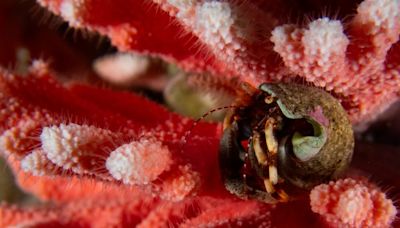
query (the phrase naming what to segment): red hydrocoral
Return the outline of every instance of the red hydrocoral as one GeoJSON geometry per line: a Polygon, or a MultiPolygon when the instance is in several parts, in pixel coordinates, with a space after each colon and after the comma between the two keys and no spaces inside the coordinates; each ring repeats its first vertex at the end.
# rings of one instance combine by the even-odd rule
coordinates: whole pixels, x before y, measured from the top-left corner
{"type": "Polygon", "coordinates": [[[396,209],[393,205],[392,201],[385,196],[377,187],[364,181],[359,181],[351,179],[345,179],[334,182],[330,182],[329,185],[322,185],[318,186],[311,191],[310,197],[312,210],[317,213],[321,214],[326,221],[333,227],[389,227],[396,215],[396,209]]]}
{"type": "MultiPolygon", "coordinates": [[[[20,185],[42,199],[54,202],[53,206],[31,209],[20,209],[7,205],[0,206],[0,226],[23,225],[43,227],[62,226],[78,227],[133,226],[153,227],[170,225],[195,226],[265,226],[307,227],[321,225],[309,209],[305,200],[275,206],[235,199],[225,191],[220,180],[217,155],[220,132],[216,124],[199,123],[181,151],[181,139],[194,121],[179,116],[139,96],[81,85],[61,85],[53,79],[53,75],[42,62],[34,62],[30,72],[25,78],[1,69],[0,75],[0,145],[13,167],[20,185]],[[160,153],[159,157],[150,156],[149,149],[160,153]],[[160,167],[147,169],[155,164],[160,159],[160,167]],[[306,211],[306,216],[299,215],[298,210],[306,211]]],[[[399,54],[400,10],[398,1],[367,0],[361,3],[356,14],[345,29],[339,21],[324,18],[312,21],[305,30],[294,25],[277,26],[282,23],[279,16],[290,3],[275,0],[274,11],[268,12],[260,7],[268,1],[204,1],[156,0],[152,2],[137,0],[54,0],[37,0],[41,5],[67,20],[72,27],[98,32],[109,37],[118,49],[158,55],[189,70],[208,71],[227,77],[237,77],[254,85],[267,81],[288,81],[300,78],[331,91],[340,99],[355,123],[367,120],[397,98],[399,91],[400,58],[399,54]]],[[[364,208],[359,207],[354,217],[345,217],[357,224],[375,220],[365,216],[364,208]]],[[[385,210],[386,219],[375,219],[388,225],[394,210],[385,210]]],[[[361,189],[362,195],[372,194],[373,188],[361,189]]],[[[349,189],[356,191],[360,189],[357,185],[350,185],[349,189]]],[[[388,202],[385,208],[393,208],[388,202]]]]}
{"type": "Polygon", "coordinates": [[[383,1],[373,0],[366,0],[359,5],[357,12],[345,30],[340,21],[327,18],[319,19],[311,22],[306,30],[293,25],[276,26],[283,23],[278,18],[281,10],[289,6],[283,1],[277,1],[277,10],[267,12],[258,8],[259,3],[228,1],[219,2],[154,0],[154,4],[134,0],[117,2],[104,0],[101,4],[93,1],[51,1],[41,0],[40,3],[69,22],[71,26],[93,30],[109,36],[118,49],[155,53],[168,58],[172,57],[188,69],[197,70],[206,70],[229,76],[238,76],[243,80],[257,85],[263,82],[289,80],[300,77],[313,84],[334,92],[348,111],[354,123],[373,118],[395,100],[399,92],[400,76],[400,65],[397,53],[400,30],[400,6],[398,1],[387,0],[383,1]],[[181,46],[182,40],[191,40],[188,46],[181,46]],[[282,62],[272,50],[280,54],[282,62]],[[207,59],[207,61],[195,61],[199,58],[207,59]],[[187,34],[180,37],[176,34],[187,34]]]}
{"type": "Polygon", "coordinates": [[[305,225],[311,221],[317,224],[317,220],[310,214],[306,218],[298,217],[293,221],[274,220],[270,217],[282,217],[291,210],[305,207],[306,201],[297,202],[284,210],[276,210],[274,206],[252,201],[244,201],[236,199],[225,191],[220,180],[217,162],[217,148],[219,135],[216,124],[199,123],[182,151],[179,143],[186,130],[192,123],[138,96],[85,86],[62,86],[53,80],[47,70],[42,68],[40,74],[37,68],[26,78],[2,71],[0,85],[2,111],[0,116],[3,134],[0,139],[5,153],[17,176],[19,184],[42,199],[52,201],[53,205],[24,209],[4,204],[0,206],[0,226],[23,225],[38,227],[51,227],[56,225],[63,227],[106,227],[110,226],[125,227],[136,225],[146,227],[162,227],[168,224],[187,226],[215,225],[260,226],[266,227],[276,224],[292,223],[305,225]],[[110,172],[106,163],[113,153],[120,153],[119,146],[128,147],[136,142],[132,150],[143,146],[143,151],[134,151],[130,156],[138,156],[139,160],[128,158],[123,169],[110,172]],[[145,148],[160,147],[157,151],[164,150],[165,165],[163,169],[141,171],[140,167],[151,161],[142,160],[145,154],[145,148]],[[125,176],[128,180],[124,184],[118,181],[114,172],[127,172],[127,169],[142,176],[125,176]],[[111,103],[99,102],[97,97],[119,101],[111,103]],[[141,107],[148,115],[146,119],[139,110],[130,113],[136,107],[141,107]],[[32,126],[26,124],[31,121],[37,124],[32,126]],[[152,144],[145,142],[151,136],[152,144]],[[173,163],[169,163],[169,155],[173,158],[173,163]],[[92,133],[87,135],[88,129],[92,133]]]}
{"type": "Polygon", "coordinates": [[[307,29],[299,29],[292,25],[287,25],[275,28],[271,39],[275,45],[274,50],[281,55],[286,66],[294,73],[303,77],[308,81],[335,93],[340,99],[355,123],[374,117],[396,100],[399,92],[400,74],[399,76],[400,65],[398,57],[395,57],[400,33],[400,5],[398,1],[379,1],[367,0],[360,4],[354,17],[349,24],[347,34],[339,21],[335,21],[324,18],[311,22],[307,29]]]}
{"type": "MultiPolygon", "coordinates": [[[[25,169],[33,169],[47,174],[58,173],[57,169],[43,170],[39,169],[49,169],[47,163],[51,163],[59,168],[81,175],[94,175],[99,178],[106,180],[112,179],[113,173],[105,165],[107,159],[112,151],[118,151],[119,146],[129,147],[135,144],[128,152],[137,155],[128,165],[142,162],[138,156],[149,156],[135,151],[144,149],[148,139],[152,142],[151,146],[165,147],[166,158],[175,160],[173,164],[168,160],[165,170],[158,170],[157,174],[147,173],[152,181],[163,173],[166,179],[176,171],[168,166],[176,167],[190,165],[190,170],[206,168],[194,162],[187,162],[200,152],[193,150],[197,147],[185,147],[192,150],[181,155],[180,148],[180,140],[192,122],[173,114],[145,99],[128,94],[118,94],[110,91],[83,86],[76,86],[72,85],[67,88],[63,87],[54,81],[44,69],[44,71],[39,75],[29,75],[26,79],[3,71],[1,83],[1,106],[3,111],[0,116],[2,133],[0,141],[8,156],[15,156],[24,163],[25,169]],[[41,149],[32,151],[37,145],[37,139],[41,149]],[[35,157],[28,157],[32,152],[36,152],[35,157]],[[102,102],[97,101],[101,97],[102,102]]],[[[215,125],[201,123],[198,127],[200,134],[209,133],[192,141],[194,145],[202,141],[217,142],[218,132],[215,125]]],[[[131,171],[142,174],[138,166],[131,171]]],[[[215,161],[204,163],[217,165],[215,161]]],[[[212,155],[206,159],[213,159],[212,155]]],[[[34,73],[39,74],[36,68],[34,73]]]]}
{"type": "Polygon", "coordinates": [[[195,52],[193,49],[199,42],[196,37],[189,32],[185,31],[184,28],[166,13],[160,10],[150,2],[134,0],[104,0],[100,2],[91,0],[85,1],[76,0],[71,1],[57,0],[53,1],[39,0],[39,4],[45,6],[57,15],[59,15],[69,22],[70,26],[99,32],[100,34],[109,36],[113,44],[123,51],[130,50],[159,55],[170,61],[179,63],[182,67],[192,70],[205,70],[219,67],[223,63],[212,58],[204,51],[195,52]]]}

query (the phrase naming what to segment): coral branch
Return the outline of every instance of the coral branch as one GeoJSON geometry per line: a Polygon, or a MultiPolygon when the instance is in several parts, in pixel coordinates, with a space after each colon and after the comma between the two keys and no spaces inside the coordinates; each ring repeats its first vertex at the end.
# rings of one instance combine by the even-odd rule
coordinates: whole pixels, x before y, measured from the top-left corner
{"type": "Polygon", "coordinates": [[[390,225],[394,219],[397,211],[391,200],[386,198],[385,194],[380,191],[377,187],[364,181],[349,179],[346,179],[335,182],[330,182],[329,185],[321,185],[314,188],[310,193],[311,205],[313,211],[322,215],[327,222],[334,227],[348,226],[349,227],[386,227],[390,225]]]}
{"type": "Polygon", "coordinates": [[[0,223],[0,227],[16,226],[51,227],[58,224],[64,227],[69,227],[76,226],[80,227],[84,226],[105,227],[129,227],[137,225],[141,222],[141,218],[145,217],[153,207],[157,201],[153,198],[147,196],[143,196],[135,199],[118,198],[111,200],[91,200],[71,203],[60,206],[55,206],[24,210],[11,206],[4,205],[0,206],[0,214],[1,218],[0,223]],[[94,215],[97,219],[93,219],[94,215]]]}
{"type": "Polygon", "coordinates": [[[35,176],[42,176],[46,175],[51,176],[57,174],[58,169],[55,165],[50,162],[41,149],[36,149],[22,159],[20,163],[21,169],[25,172],[30,173],[35,176]]]}
{"type": "MultiPolygon", "coordinates": [[[[23,54],[16,74],[0,67],[0,153],[6,157],[20,186],[48,204],[30,208],[19,208],[4,204],[0,204],[0,226],[21,226],[44,227],[64,226],[83,227],[122,227],[209,226],[320,227],[323,219],[329,226],[389,226],[397,213],[393,203],[376,186],[360,180],[346,179],[315,187],[310,194],[312,211],[300,193],[298,200],[272,206],[248,200],[240,200],[226,191],[221,181],[218,152],[221,135],[221,124],[198,122],[180,116],[142,97],[125,92],[118,92],[86,85],[61,83],[55,80],[59,75],[50,70],[46,62],[34,60],[29,68],[28,57],[31,51],[35,57],[43,51],[46,57],[55,55],[57,63],[81,76],[82,68],[89,64],[88,57],[74,58],[82,52],[72,50],[58,38],[32,34],[32,43],[27,45],[13,29],[12,35],[5,33],[0,39],[0,43],[10,43],[10,47],[0,48],[0,62],[3,67],[18,53],[23,54]]],[[[340,100],[354,124],[370,121],[400,96],[400,3],[396,0],[363,0],[349,18],[342,15],[335,20],[326,17],[312,20],[302,28],[290,18],[283,18],[295,9],[300,14],[319,9],[326,2],[310,0],[304,7],[294,1],[275,0],[236,1],[161,0],[36,0],[40,5],[67,21],[70,27],[106,36],[119,51],[158,56],[183,68],[202,75],[191,79],[188,84],[202,91],[225,90],[231,95],[236,95],[240,82],[248,82],[255,86],[265,82],[308,82],[329,91],[340,100]]],[[[127,72],[117,68],[124,66],[126,59],[117,52],[116,57],[98,64],[96,71],[110,64],[112,69],[103,71],[114,79],[124,73],[129,76],[147,74],[147,62],[128,60],[132,67],[127,72]]],[[[0,28],[6,32],[21,24],[3,6],[11,3],[0,3],[0,28]]],[[[360,1],[347,1],[340,7],[351,6],[343,12],[350,13],[360,1]]],[[[387,182],[397,185],[397,177],[389,177],[387,182]]],[[[311,112],[312,116],[319,116],[318,110],[311,112]]],[[[247,131],[240,126],[238,131],[247,131]]]]}
{"type": "Polygon", "coordinates": [[[107,159],[106,164],[106,168],[115,179],[120,180],[126,184],[137,184],[141,185],[146,184],[157,179],[160,174],[168,170],[172,163],[171,153],[168,148],[164,146],[158,141],[146,139],[142,139],[139,141],[122,145],[113,151],[107,159]]]}
{"type": "Polygon", "coordinates": [[[80,29],[86,29],[90,31],[96,31],[103,35],[108,36],[113,44],[121,50],[134,50],[146,53],[153,53],[161,56],[170,61],[174,61],[186,69],[197,70],[211,70],[214,68],[219,68],[218,63],[213,58],[209,58],[208,61],[201,61],[209,56],[205,51],[197,47],[198,39],[187,31],[166,13],[150,2],[141,0],[120,0],[116,1],[104,0],[100,2],[91,0],[38,0],[38,3],[47,8],[57,15],[59,15],[65,20],[69,22],[70,26],[80,29]]]}
{"type": "Polygon", "coordinates": [[[104,166],[104,157],[108,155],[109,151],[106,150],[112,149],[112,144],[115,142],[119,135],[107,130],[102,129],[91,126],[72,124],[67,125],[61,124],[60,126],[44,127],[40,136],[42,148],[44,153],[49,160],[56,165],[64,169],[71,170],[76,173],[81,174],[92,174],[101,173],[101,171],[93,172],[92,170],[98,169],[100,167],[104,166]]]}
{"type": "Polygon", "coordinates": [[[280,54],[285,64],[294,74],[302,77],[318,86],[323,87],[327,90],[332,90],[341,100],[351,117],[353,122],[357,123],[365,119],[372,119],[396,100],[399,89],[399,79],[394,71],[385,70],[388,59],[389,67],[393,68],[393,55],[387,55],[390,48],[399,40],[400,30],[400,5],[398,1],[384,0],[386,1],[366,0],[359,5],[356,15],[350,24],[347,37],[339,22],[326,19],[319,19],[310,23],[308,29],[298,29],[292,25],[279,26],[273,30],[271,40],[274,44],[274,50],[280,54]]]}
{"type": "Polygon", "coordinates": [[[253,82],[259,77],[263,77],[264,81],[270,78],[277,73],[276,65],[271,65],[274,61],[274,57],[271,53],[270,47],[266,42],[269,32],[278,22],[274,17],[272,12],[267,14],[262,12],[249,2],[243,3],[238,3],[235,1],[214,1],[210,2],[194,1],[176,1],[154,0],[158,4],[171,15],[175,17],[197,36],[208,51],[219,60],[224,60],[228,65],[225,74],[241,76],[243,80],[253,82]]]}
{"type": "MultiPolygon", "coordinates": [[[[0,82],[2,99],[0,104],[5,108],[0,116],[4,130],[0,137],[2,145],[9,159],[15,159],[15,170],[22,169],[36,175],[88,176],[95,177],[97,181],[110,181],[143,186],[142,190],[149,191],[171,200],[181,200],[197,191],[217,187],[205,185],[200,190],[200,175],[207,175],[218,168],[214,161],[207,164],[213,164],[216,168],[204,167],[197,165],[196,157],[200,149],[186,149],[181,153],[181,138],[192,123],[142,98],[127,94],[118,94],[107,90],[81,86],[63,87],[52,79],[48,71],[42,71],[48,73],[40,76],[32,75],[23,78],[4,72],[0,82]],[[123,171],[121,171],[121,160],[125,166],[123,171]],[[140,112],[137,107],[147,112],[140,112]],[[152,110],[152,114],[146,113],[152,110]],[[57,101],[58,97],[63,98],[57,101]]],[[[191,142],[196,143],[212,138],[215,143],[218,136],[217,126],[210,124],[199,124],[191,142]]],[[[39,183],[29,182],[24,183],[26,188],[39,183]]],[[[214,176],[215,184],[219,176],[214,176]]],[[[217,189],[222,189],[221,183],[217,189]]],[[[204,160],[214,159],[211,157],[204,160]]]]}
{"type": "Polygon", "coordinates": [[[331,21],[327,18],[323,18],[310,23],[308,29],[298,29],[291,25],[287,25],[275,28],[272,34],[271,40],[274,44],[274,50],[280,54],[284,61],[286,66],[294,73],[302,77],[320,87],[324,87],[328,90],[345,90],[349,88],[343,87],[345,80],[352,76],[343,74],[348,70],[345,58],[346,49],[349,41],[343,32],[343,28],[339,21],[331,21]]]}
{"type": "MultiPolygon", "coordinates": [[[[110,37],[114,44],[121,50],[160,54],[168,60],[174,59],[187,69],[211,72],[230,77],[235,76],[256,86],[263,82],[296,80],[300,78],[331,91],[340,99],[350,115],[354,123],[372,119],[398,98],[400,80],[397,73],[398,60],[393,61],[393,54],[388,55],[398,41],[400,32],[400,7],[398,1],[386,0],[366,0],[359,5],[356,15],[344,29],[340,21],[323,18],[313,21],[304,29],[291,25],[276,26],[281,23],[278,8],[274,11],[266,11],[258,8],[261,2],[213,1],[188,1],[158,0],[148,3],[136,0],[112,2],[104,0],[100,7],[90,0],[80,1],[51,1],[41,0],[40,3],[69,22],[71,26],[97,31],[110,37]],[[136,9],[134,13],[128,12],[124,9],[136,9]],[[184,40],[188,41],[188,46],[182,45],[184,40]],[[281,55],[281,61],[274,51],[281,55]],[[182,37],[174,36],[183,33],[182,37]],[[204,61],[197,61],[200,57],[204,61]]],[[[282,0],[275,3],[287,7],[282,0]]]]}

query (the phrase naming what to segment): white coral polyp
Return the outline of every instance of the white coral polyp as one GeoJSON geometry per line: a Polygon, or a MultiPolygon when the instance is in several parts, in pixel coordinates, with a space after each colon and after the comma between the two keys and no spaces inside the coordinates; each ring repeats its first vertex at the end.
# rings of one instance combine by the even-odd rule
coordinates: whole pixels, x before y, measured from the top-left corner
{"type": "Polygon", "coordinates": [[[145,185],[157,179],[164,171],[168,170],[172,163],[171,153],[167,147],[162,145],[160,142],[153,139],[141,139],[141,140],[122,145],[111,153],[106,162],[106,167],[109,172],[116,180],[120,180],[125,184],[145,185]]]}
{"type": "Polygon", "coordinates": [[[47,168],[49,162],[45,155],[40,152],[39,150],[34,151],[23,158],[20,163],[21,169],[26,172],[28,172],[36,176],[42,176],[47,174],[48,172],[46,168],[47,168]]]}
{"type": "Polygon", "coordinates": [[[352,224],[355,226],[361,226],[364,219],[369,216],[368,212],[373,210],[373,204],[372,200],[368,196],[367,189],[361,188],[356,188],[347,190],[341,194],[334,212],[337,216],[337,217],[342,219],[341,223],[348,224],[352,224]]]}
{"type": "Polygon", "coordinates": [[[60,8],[59,11],[61,16],[67,21],[68,21],[71,26],[76,27],[82,27],[82,23],[80,20],[80,11],[83,6],[84,6],[84,2],[81,0],[65,0],[60,4],[60,8]]]}
{"type": "Polygon", "coordinates": [[[195,29],[199,31],[203,31],[203,35],[205,40],[209,42],[214,41],[213,43],[218,43],[216,37],[223,39],[227,43],[232,42],[231,28],[234,23],[231,10],[229,3],[225,2],[207,2],[197,7],[196,22],[195,29]]]}
{"type": "Polygon", "coordinates": [[[43,128],[40,138],[43,150],[48,159],[55,164],[66,169],[73,169],[74,172],[79,172],[79,158],[84,155],[91,154],[96,154],[96,150],[101,148],[102,144],[107,141],[111,141],[113,137],[113,133],[111,131],[99,128],[93,126],[73,124],[60,124],[62,125],[43,128]],[[88,151],[89,147],[91,151],[88,151]]]}
{"type": "Polygon", "coordinates": [[[196,5],[196,0],[167,0],[168,3],[175,7],[180,11],[184,11],[182,12],[188,11],[193,7],[196,5]]]}
{"type": "Polygon", "coordinates": [[[348,178],[336,181],[337,182],[332,181],[328,184],[323,184],[316,187],[310,192],[310,202],[312,211],[319,214],[333,227],[389,227],[395,218],[397,211],[392,201],[377,187],[363,180],[356,180],[348,178]]]}
{"type": "Polygon", "coordinates": [[[393,28],[399,18],[400,1],[396,0],[383,0],[377,1],[369,0],[361,3],[358,8],[358,14],[364,15],[364,20],[369,22],[373,24],[376,28],[373,32],[379,32],[379,27],[383,27],[389,30],[393,28]]]}
{"type": "Polygon", "coordinates": [[[346,49],[349,42],[347,38],[343,32],[343,28],[340,21],[332,21],[327,18],[323,18],[312,22],[309,26],[309,29],[304,31],[304,35],[302,40],[306,53],[311,56],[318,55],[321,59],[323,63],[321,65],[327,64],[332,59],[330,55],[340,55],[345,52],[346,49]]]}
{"type": "Polygon", "coordinates": [[[147,57],[135,54],[129,53],[118,53],[102,57],[96,60],[93,66],[94,70],[99,74],[99,76],[108,81],[117,85],[123,86],[127,86],[131,85],[133,81],[139,77],[144,75],[148,69],[150,65],[150,61],[147,57]]]}
{"type": "Polygon", "coordinates": [[[190,165],[182,165],[178,167],[180,175],[179,175],[172,179],[168,180],[163,183],[162,188],[161,197],[167,200],[174,201],[180,201],[184,199],[188,196],[195,193],[195,189],[197,188],[200,183],[200,176],[198,172],[194,171],[190,165]]]}

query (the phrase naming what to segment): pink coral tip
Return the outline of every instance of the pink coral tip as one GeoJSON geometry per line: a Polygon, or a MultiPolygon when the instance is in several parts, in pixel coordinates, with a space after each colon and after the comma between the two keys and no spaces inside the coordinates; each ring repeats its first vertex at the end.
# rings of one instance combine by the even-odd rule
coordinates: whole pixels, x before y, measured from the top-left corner
{"type": "Polygon", "coordinates": [[[397,211],[391,199],[386,198],[385,194],[381,192],[379,188],[365,181],[348,178],[327,184],[320,185],[311,190],[310,197],[312,211],[321,215],[328,224],[337,227],[388,227],[393,221],[397,211]]]}
{"type": "Polygon", "coordinates": [[[113,151],[107,159],[106,164],[107,169],[116,180],[122,180],[123,183],[128,184],[135,184],[142,185],[149,184],[149,182],[156,180],[160,174],[169,169],[172,162],[171,153],[167,147],[162,145],[159,141],[143,138],[138,141],[134,141],[128,144],[125,144],[113,151]]]}

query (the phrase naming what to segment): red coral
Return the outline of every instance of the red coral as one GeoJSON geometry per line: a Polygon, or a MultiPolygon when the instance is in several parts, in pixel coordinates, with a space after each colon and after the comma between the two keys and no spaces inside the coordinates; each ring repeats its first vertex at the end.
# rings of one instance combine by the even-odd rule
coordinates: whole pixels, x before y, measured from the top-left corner
{"type": "MultiPolygon", "coordinates": [[[[198,225],[271,225],[271,217],[275,212],[278,217],[283,211],[274,211],[272,206],[250,201],[243,201],[236,199],[225,191],[220,180],[216,155],[219,135],[217,125],[199,123],[187,145],[180,151],[180,139],[193,122],[181,118],[142,98],[129,94],[121,94],[85,86],[75,86],[63,87],[51,79],[47,74],[30,76],[25,78],[3,72],[1,79],[1,88],[2,102],[2,128],[6,129],[1,138],[1,142],[18,178],[19,184],[42,199],[58,202],[53,206],[31,209],[19,209],[14,206],[4,205],[0,207],[0,226],[25,225],[40,227],[65,226],[87,226],[104,227],[113,225],[123,227],[138,225],[146,227],[163,226],[170,224],[187,226],[198,225]],[[143,169],[151,160],[147,160],[143,163],[144,156],[154,156],[146,152],[146,148],[157,149],[157,162],[164,162],[164,165],[150,169],[143,169]],[[136,104],[153,111],[143,120],[139,110],[131,113],[124,107],[135,107],[136,104]],[[96,97],[100,94],[119,102],[108,103],[98,102],[96,97]],[[118,164],[124,169],[111,168],[114,159],[121,159],[125,161],[118,164]],[[68,122],[86,122],[80,125],[68,122]],[[36,145],[38,139],[41,146],[37,149],[36,145]],[[111,108],[120,112],[110,113],[111,108]],[[37,123],[31,127],[28,123],[37,123]],[[117,182],[120,178],[124,184],[117,182]],[[160,197],[154,198],[154,193],[160,197]]],[[[306,221],[299,219],[295,222],[301,224],[306,221]]]]}
{"type": "MultiPolygon", "coordinates": [[[[40,198],[54,203],[43,207],[23,209],[4,204],[0,206],[0,226],[23,225],[38,227],[107,227],[111,226],[128,227],[136,225],[145,227],[186,226],[281,226],[285,227],[320,226],[319,218],[309,210],[308,201],[304,199],[274,206],[252,201],[239,200],[227,193],[221,182],[218,164],[218,146],[221,132],[218,124],[199,123],[185,143],[182,139],[194,121],[173,113],[140,96],[76,84],[62,84],[54,80],[55,75],[43,62],[35,61],[25,77],[3,69],[0,73],[0,145],[16,174],[20,185],[40,198]]],[[[326,18],[314,20],[305,29],[292,25],[283,25],[280,15],[290,6],[290,1],[274,1],[274,10],[268,11],[262,6],[269,5],[269,1],[204,1],[156,0],[152,2],[136,0],[37,0],[41,5],[68,21],[70,26],[97,32],[110,38],[113,45],[123,51],[133,51],[157,55],[188,70],[201,72],[208,71],[222,77],[237,77],[254,85],[264,82],[305,80],[332,92],[341,101],[355,123],[369,120],[397,98],[399,93],[400,65],[399,45],[400,23],[400,6],[398,1],[366,0],[359,5],[357,11],[345,28],[340,21],[326,18]]],[[[330,221],[347,225],[380,224],[387,225],[392,220],[395,209],[391,203],[372,187],[349,184],[347,190],[360,192],[362,205],[371,205],[370,211],[360,207],[349,217],[344,208],[337,209],[330,221]],[[372,207],[386,209],[382,217],[370,217],[372,207]],[[375,205],[374,202],[384,202],[386,206],[375,205]]],[[[315,194],[323,191],[325,185],[315,188],[311,196],[313,210],[323,215],[327,205],[317,205],[315,194]]],[[[328,201],[349,203],[345,193],[330,189],[341,199],[328,201]]],[[[5,18],[0,18],[0,27],[5,28],[5,18]]],[[[12,44],[12,51],[19,44],[12,44]]],[[[44,46],[34,43],[35,48],[44,46]]],[[[75,62],[70,68],[77,69],[75,62]]],[[[4,59],[13,58],[6,54],[4,59]]],[[[10,40],[17,40],[13,35],[10,40]]],[[[350,183],[357,181],[345,180],[350,183]]]]}
{"type": "MultiPolygon", "coordinates": [[[[103,1],[101,5],[94,1],[51,1],[41,0],[40,3],[69,22],[71,26],[97,31],[108,36],[119,49],[157,53],[169,60],[173,58],[188,70],[207,70],[225,75],[236,76],[255,85],[268,81],[292,80],[298,77],[335,93],[347,110],[355,123],[373,118],[396,99],[399,89],[399,76],[398,39],[400,32],[400,7],[398,1],[387,0],[383,1],[367,0],[358,5],[357,13],[345,29],[339,20],[332,20],[326,17],[311,22],[305,30],[294,25],[286,25],[275,27],[281,23],[279,19],[279,10],[266,12],[257,7],[257,3],[238,3],[234,1],[205,2],[192,0],[188,1],[154,0],[154,4],[137,1],[103,1]],[[281,57],[282,61],[271,51],[272,47],[281,57]],[[182,40],[190,41],[188,46],[182,46],[182,40]],[[123,9],[138,9],[134,14],[123,9]],[[208,61],[197,61],[200,57],[208,61]],[[175,35],[184,33],[183,37],[175,35]],[[197,51],[188,51],[192,48],[197,51]]],[[[277,1],[277,5],[288,6],[283,2],[277,1]]]]}
{"type": "Polygon", "coordinates": [[[384,195],[377,187],[364,181],[359,181],[351,179],[346,179],[335,182],[330,182],[329,185],[320,185],[312,190],[310,195],[312,211],[321,214],[326,221],[333,227],[389,227],[396,215],[396,209],[393,205],[393,202],[384,195]]]}

